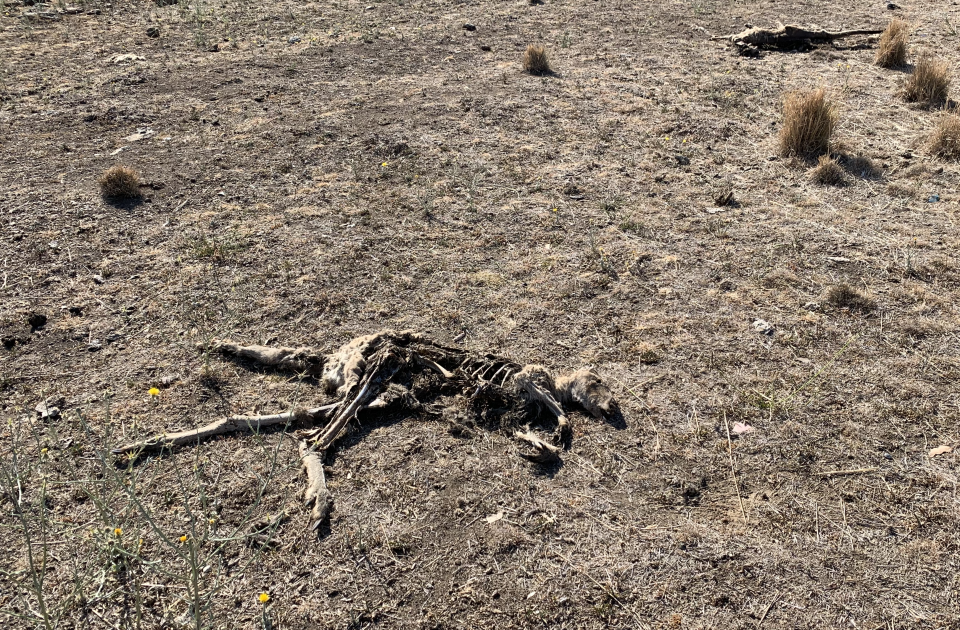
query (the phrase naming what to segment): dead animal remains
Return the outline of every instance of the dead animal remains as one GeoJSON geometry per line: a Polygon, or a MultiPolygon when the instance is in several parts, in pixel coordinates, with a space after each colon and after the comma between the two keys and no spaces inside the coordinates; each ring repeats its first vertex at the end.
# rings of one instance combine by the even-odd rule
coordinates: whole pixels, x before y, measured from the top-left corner
{"type": "Polygon", "coordinates": [[[597,418],[617,420],[620,412],[611,392],[592,371],[582,370],[554,377],[544,366],[519,364],[491,354],[477,355],[460,348],[442,345],[413,332],[384,331],[356,338],[326,357],[309,348],[275,348],[263,346],[243,346],[227,341],[214,341],[211,350],[320,379],[325,391],[336,396],[338,401],[319,407],[263,416],[233,416],[193,430],[161,435],[115,449],[113,454],[135,456],[142,452],[195,443],[206,438],[230,432],[253,431],[276,425],[306,426],[293,433],[300,441],[300,456],[307,475],[306,506],[312,506],[313,529],[328,519],[334,504],[325,484],[323,461],[325,453],[335,442],[350,422],[361,414],[399,408],[416,415],[446,418],[457,431],[469,432],[471,424],[512,427],[513,436],[531,451],[521,455],[537,463],[555,462],[572,435],[564,408],[576,404],[597,418]],[[556,434],[551,442],[538,437],[529,427],[544,412],[557,419],[556,434]]]}
{"type": "Polygon", "coordinates": [[[752,27],[738,33],[729,35],[712,37],[711,40],[728,40],[739,48],[742,53],[751,51],[755,52],[761,48],[774,48],[783,49],[814,42],[828,42],[859,35],[873,35],[882,33],[884,29],[861,29],[833,32],[822,30],[811,30],[791,25],[785,25],[778,22],[775,29],[765,29],[757,27],[752,27]]]}

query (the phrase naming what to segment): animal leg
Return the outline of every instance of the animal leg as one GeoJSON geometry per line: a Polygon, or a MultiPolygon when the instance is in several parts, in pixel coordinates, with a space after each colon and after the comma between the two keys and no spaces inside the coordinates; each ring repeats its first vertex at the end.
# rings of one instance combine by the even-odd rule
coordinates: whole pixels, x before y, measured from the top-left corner
{"type": "Polygon", "coordinates": [[[113,454],[118,455],[161,450],[187,444],[193,444],[213,436],[234,432],[255,431],[271,426],[289,423],[302,418],[318,419],[324,417],[336,408],[339,403],[305,410],[293,411],[270,415],[252,416],[239,415],[219,420],[198,428],[157,436],[129,444],[112,450],[113,454]]]}
{"type": "Polygon", "coordinates": [[[311,516],[313,520],[310,530],[315,530],[328,519],[333,509],[333,499],[328,490],[325,481],[325,476],[322,463],[323,453],[312,449],[305,441],[301,441],[299,448],[300,457],[307,476],[307,485],[304,497],[304,503],[306,507],[312,507],[311,516]]]}
{"type": "Polygon", "coordinates": [[[308,347],[297,348],[275,347],[256,345],[244,346],[228,341],[214,340],[209,347],[224,354],[247,359],[265,365],[317,376],[322,372],[325,361],[324,357],[308,347]]]}
{"type": "Polygon", "coordinates": [[[517,431],[514,436],[519,440],[526,443],[534,448],[534,454],[519,453],[521,456],[531,461],[542,464],[551,463],[559,460],[561,449],[545,442],[533,433],[529,429],[524,432],[517,431]]]}

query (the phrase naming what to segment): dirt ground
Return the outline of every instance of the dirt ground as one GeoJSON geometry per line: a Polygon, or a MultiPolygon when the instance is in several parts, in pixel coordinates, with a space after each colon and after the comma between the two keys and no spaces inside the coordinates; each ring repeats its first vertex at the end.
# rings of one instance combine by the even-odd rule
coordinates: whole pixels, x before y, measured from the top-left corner
{"type": "Polygon", "coordinates": [[[896,94],[908,71],[872,66],[876,45],[864,37],[750,58],[709,37],[782,22],[836,29],[882,27],[896,14],[912,23],[911,59],[926,49],[958,69],[960,9],[956,2],[743,2],[461,1],[227,2],[34,4],[3,0],[0,21],[0,262],[0,404],[3,420],[0,609],[9,628],[858,628],[960,628],[957,453],[929,454],[936,446],[960,447],[958,164],[933,158],[924,143],[943,111],[908,105],[896,94]],[[572,446],[551,470],[528,463],[506,431],[456,436],[443,423],[396,414],[368,417],[327,454],[328,481],[337,505],[328,529],[311,533],[295,441],[278,432],[229,436],[134,463],[116,462],[105,451],[123,441],[199,425],[236,412],[270,413],[328,401],[313,382],[229,361],[196,349],[212,338],[332,350],[355,336],[386,328],[418,330],[444,342],[563,370],[591,366],[616,393],[626,428],[575,414],[572,446]],[[814,186],[806,163],[776,156],[781,98],[789,90],[819,86],[841,106],[834,146],[849,170],[846,187],[814,186]],[[140,202],[103,201],[96,179],[114,163],[136,167],[144,184],[140,202]],[[546,45],[555,74],[539,77],[523,73],[520,59],[531,42],[546,45]],[[270,518],[280,523],[257,540],[245,534],[270,518]],[[46,399],[61,413],[41,419],[34,408],[46,399]],[[718,208],[714,198],[727,190],[735,202],[718,208]]]}

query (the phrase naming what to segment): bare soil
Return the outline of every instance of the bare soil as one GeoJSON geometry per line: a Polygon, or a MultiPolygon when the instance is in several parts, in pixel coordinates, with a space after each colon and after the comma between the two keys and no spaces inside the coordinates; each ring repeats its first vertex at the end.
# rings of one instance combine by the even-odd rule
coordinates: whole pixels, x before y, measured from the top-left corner
{"type": "Polygon", "coordinates": [[[410,1],[106,3],[25,5],[3,0],[0,21],[0,244],[0,407],[3,424],[0,607],[10,628],[412,628],[960,628],[957,453],[929,454],[936,446],[960,447],[958,164],[931,156],[925,144],[942,111],[907,105],[897,93],[908,71],[872,66],[877,45],[865,37],[749,58],[709,37],[782,22],[834,30],[882,27],[896,14],[911,23],[911,61],[928,50],[958,70],[960,6],[945,2],[792,2],[410,1]],[[616,393],[627,423],[623,428],[575,415],[573,441],[560,466],[545,470],[516,456],[520,447],[502,430],[454,436],[444,423],[395,414],[364,419],[328,456],[328,481],[337,503],[328,531],[310,532],[295,442],[281,432],[228,436],[129,465],[102,456],[119,442],[199,425],[236,412],[271,413],[327,401],[314,382],[231,362],[196,350],[212,338],[332,350],[353,337],[383,328],[414,329],[442,341],[564,371],[590,365],[616,393]],[[782,94],[822,85],[841,107],[833,149],[849,173],[846,187],[816,186],[806,162],[776,157],[782,94]],[[143,198],[124,203],[102,200],[97,177],[117,163],[141,172],[143,198]],[[545,44],[554,75],[525,75],[520,62],[528,44],[545,44]],[[290,516],[252,545],[244,531],[285,511],[290,516]],[[40,419],[34,407],[47,399],[61,416],[40,419]]]}

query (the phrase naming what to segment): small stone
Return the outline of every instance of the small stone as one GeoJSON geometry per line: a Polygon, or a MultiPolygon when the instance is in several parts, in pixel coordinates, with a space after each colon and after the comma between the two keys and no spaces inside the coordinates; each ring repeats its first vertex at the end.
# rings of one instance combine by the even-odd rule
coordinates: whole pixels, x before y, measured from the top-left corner
{"type": "Polygon", "coordinates": [[[688,157],[681,155],[674,155],[675,159],[680,166],[686,166],[690,164],[690,160],[688,157]]]}
{"type": "Polygon", "coordinates": [[[101,285],[105,283],[105,278],[101,275],[93,275],[92,278],[95,284],[101,285]]]}
{"type": "Polygon", "coordinates": [[[60,411],[58,407],[54,406],[56,403],[51,400],[40,402],[36,407],[37,417],[44,420],[50,420],[58,418],[60,415],[60,411]]]}
{"type": "Polygon", "coordinates": [[[160,38],[160,28],[157,26],[149,26],[146,31],[146,35],[151,38],[160,38]]]}
{"type": "Polygon", "coordinates": [[[890,3],[887,3],[886,8],[889,10],[897,10],[901,8],[900,6],[892,2],[888,2],[890,3]]]}
{"type": "Polygon", "coordinates": [[[476,31],[476,27],[474,24],[470,23],[466,23],[463,25],[463,29],[471,32],[476,31]]]}
{"type": "Polygon", "coordinates": [[[759,333],[766,335],[771,336],[775,333],[775,329],[770,323],[762,319],[758,319],[753,322],[753,326],[755,330],[759,333]]]}
{"type": "Polygon", "coordinates": [[[288,44],[295,44],[301,42],[301,38],[298,36],[292,36],[288,38],[288,44]]]}
{"type": "Polygon", "coordinates": [[[803,305],[803,309],[810,311],[820,311],[820,303],[813,301],[809,301],[803,305]]]}
{"type": "Polygon", "coordinates": [[[102,343],[98,340],[92,340],[88,343],[87,350],[90,352],[94,352],[102,350],[102,343]]]}
{"type": "Polygon", "coordinates": [[[927,203],[935,203],[940,201],[940,196],[936,194],[934,194],[927,199],[927,203]]]}
{"type": "Polygon", "coordinates": [[[27,318],[28,322],[33,332],[41,328],[46,324],[48,320],[47,316],[41,313],[30,313],[27,318]]]}
{"type": "Polygon", "coordinates": [[[179,380],[179,377],[176,375],[165,375],[160,380],[160,384],[164,387],[168,387],[170,386],[179,380]]]}

